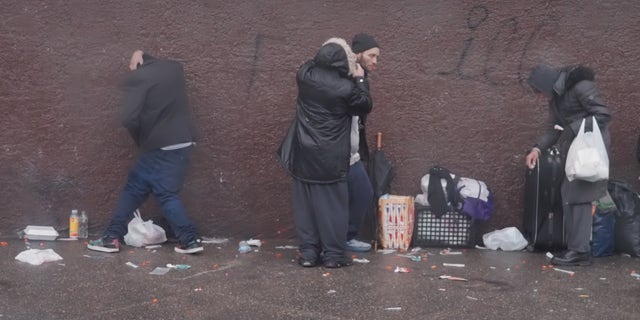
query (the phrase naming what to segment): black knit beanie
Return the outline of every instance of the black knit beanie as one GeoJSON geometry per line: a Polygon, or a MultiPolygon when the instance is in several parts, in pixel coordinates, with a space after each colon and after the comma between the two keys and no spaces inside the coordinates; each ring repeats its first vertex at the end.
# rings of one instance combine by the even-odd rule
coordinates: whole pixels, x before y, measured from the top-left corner
{"type": "Polygon", "coordinates": [[[355,54],[363,52],[372,48],[378,47],[379,49],[379,46],[375,39],[371,36],[367,34],[363,33],[358,33],[360,34],[355,35],[352,41],[352,50],[355,54]]]}
{"type": "Polygon", "coordinates": [[[527,81],[533,88],[545,94],[546,96],[551,97],[553,92],[553,87],[560,74],[559,72],[552,68],[546,65],[536,65],[531,71],[529,77],[527,81]]]}

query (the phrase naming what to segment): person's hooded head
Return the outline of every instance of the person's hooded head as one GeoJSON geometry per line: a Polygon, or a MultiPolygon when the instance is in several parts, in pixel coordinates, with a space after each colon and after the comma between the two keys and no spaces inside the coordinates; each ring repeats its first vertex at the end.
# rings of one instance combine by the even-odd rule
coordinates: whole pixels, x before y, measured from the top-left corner
{"type": "Polygon", "coordinates": [[[314,58],[314,63],[318,66],[325,68],[330,68],[337,69],[340,74],[344,76],[352,76],[356,69],[356,57],[347,43],[343,38],[329,38],[322,46],[314,58]]]}
{"type": "Polygon", "coordinates": [[[527,83],[537,92],[544,94],[547,98],[551,98],[553,95],[553,91],[554,85],[560,75],[560,72],[553,68],[542,64],[540,64],[533,67],[527,80],[527,83]]]}
{"type": "Polygon", "coordinates": [[[365,33],[359,33],[354,36],[351,47],[356,55],[357,61],[367,72],[371,72],[377,70],[377,65],[378,59],[380,55],[380,47],[374,37],[365,33]]]}

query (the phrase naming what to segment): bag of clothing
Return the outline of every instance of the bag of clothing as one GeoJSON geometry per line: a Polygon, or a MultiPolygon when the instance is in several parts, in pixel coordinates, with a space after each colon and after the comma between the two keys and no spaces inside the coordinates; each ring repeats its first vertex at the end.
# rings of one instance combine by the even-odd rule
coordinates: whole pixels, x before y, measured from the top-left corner
{"type": "Polygon", "coordinates": [[[459,191],[459,194],[462,199],[462,211],[473,219],[476,219],[482,221],[488,221],[495,209],[493,197],[491,192],[484,182],[470,178],[461,177],[458,181],[457,187],[459,191]]]}
{"type": "Polygon", "coordinates": [[[568,151],[566,161],[565,168],[566,176],[569,181],[578,180],[583,180],[591,182],[609,179],[609,160],[606,148],[598,125],[595,117],[592,117],[592,132],[585,132],[585,119],[583,119],[578,133],[572,142],[568,151]]]}

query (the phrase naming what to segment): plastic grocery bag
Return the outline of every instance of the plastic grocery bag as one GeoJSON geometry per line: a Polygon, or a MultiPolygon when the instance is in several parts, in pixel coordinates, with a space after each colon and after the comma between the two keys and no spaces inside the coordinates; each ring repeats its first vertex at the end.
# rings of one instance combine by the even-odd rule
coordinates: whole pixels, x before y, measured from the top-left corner
{"type": "Polygon", "coordinates": [[[127,245],[137,247],[142,247],[147,245],[158,244],[167,241],[165,230],[160,226],[153,224],[152,220],[145,221],[141,218],[140,211],[136,210],[134,213],[134,218],[128,223],[128,233],[124,236],[124,240],[127,245]]]}
{"type": "Polygon", "coordinates": [[[585,132],[585,118],[582,122],[578,134],[574,139],[568,151],[565,169],[568,181],[579,180],[583,180],[591,182],[609,179],[609,160],[607,152],[597,121],[592,117],[593,128],[591,132],[585,132]]]}
{"type": "Polygon", "coordinates": [[[508,227],[503,229],[490,232],[483,235],[483,241],[485,246],[490,249],[495,250],[500,249],[504,251],[518,251],[524,249],[528,244],[527,240],[524,237],[516,227],[508,227]]]}
{"type": "Polygon", "coordinates": [[[56,261],[64,259],[59,255],[52,249],[29,249],[19,253],[15,258],[15,259],[19,261],[28,263],[32,265],[40,265],[46,262],[56,261]]]}

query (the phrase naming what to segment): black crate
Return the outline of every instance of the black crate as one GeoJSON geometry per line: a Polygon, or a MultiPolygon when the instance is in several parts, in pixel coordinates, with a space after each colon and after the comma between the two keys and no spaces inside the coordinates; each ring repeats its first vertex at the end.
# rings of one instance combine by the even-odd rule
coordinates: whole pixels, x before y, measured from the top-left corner
{"type": "Polygon", "coordinates": [[[474,247],[477,242],[479,231],[479,224],[468,215],[451,210],[447,212],[439,218],[432,213],[430,207],[421,206],[416,204],[415,209],[414,231],[412,238],[412,247],[420,247],[474,247]]]}

